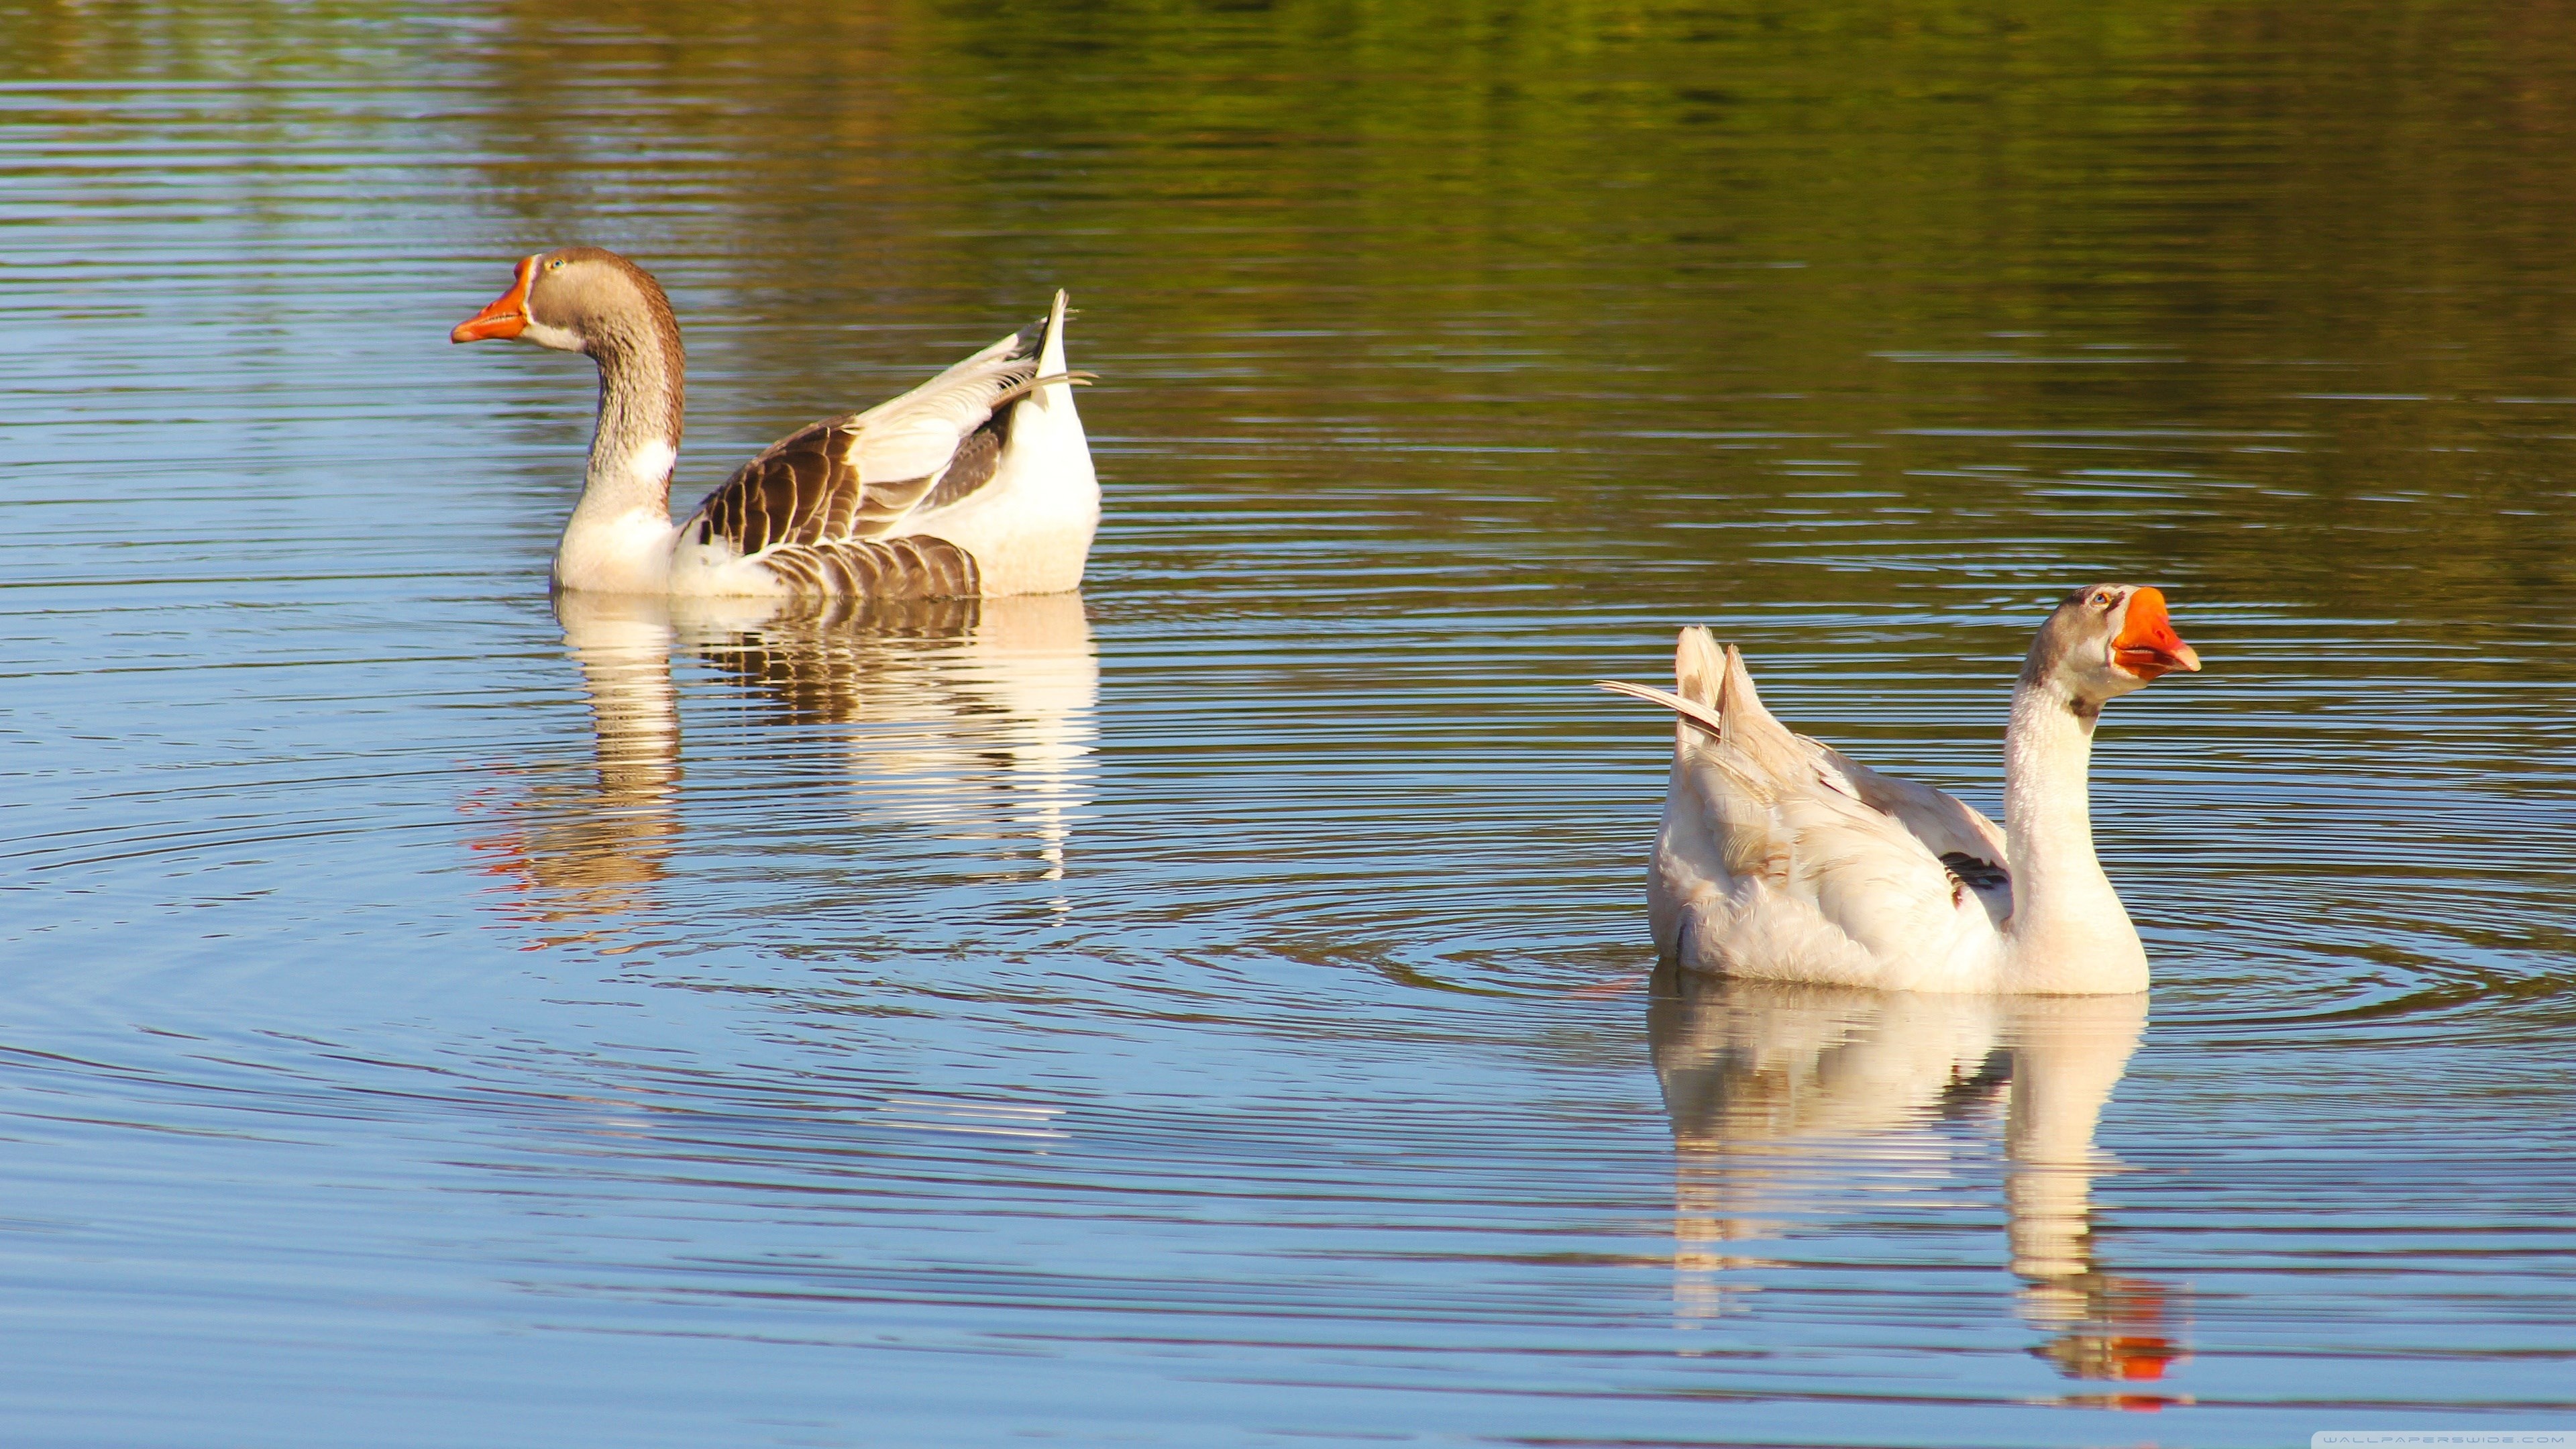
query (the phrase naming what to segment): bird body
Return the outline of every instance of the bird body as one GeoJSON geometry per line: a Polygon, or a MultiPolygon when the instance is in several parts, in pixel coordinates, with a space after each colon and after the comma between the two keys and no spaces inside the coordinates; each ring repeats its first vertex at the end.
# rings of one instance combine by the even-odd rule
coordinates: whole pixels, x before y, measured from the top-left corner
{"type": "Polygon", "coordinates": [[[704,596],[924,598],[1050,593],[1078,587],[1099,513],[1099,493],[1064,353],[1065,294],[1033,337],[1015,333],[884,404],[801,427],[741,467],[685,518],[673,521],[668,500],[684,415],[684,357],[676,320],[657,281],[627,259],[598,248],[568,247],[523,259],[509,291],[450,335],[457,343],[507,337],[592,356],[600,375],[598,419],[583,491],[558,546],[552,577],[560,590],[704,596]]]}
{"type": "Polygon", "coordinates": [[[2092,736],[2103,702],[2173,670],[2198,670],[2198,656],[2172,632],[2160,591],[2104,584],[2069,595],[2038,634],[2017,685],[2006,740],[2006,821],[2002,828],[1952,795],[1875,771],[1785,727],[1762,705],[1740,652],[1697,627],[1680,632],[1674,692],[1609,681],[1602,687],[1667,706],[1679,717],[1670,786],[1650,877],[1650,924],[1658,949],[1690,967],[1744,977],[1908,991],[2082,994],[2144,991],[2149,972],[2143,944],[2093,850],[2086,782],[2092,736]]]}

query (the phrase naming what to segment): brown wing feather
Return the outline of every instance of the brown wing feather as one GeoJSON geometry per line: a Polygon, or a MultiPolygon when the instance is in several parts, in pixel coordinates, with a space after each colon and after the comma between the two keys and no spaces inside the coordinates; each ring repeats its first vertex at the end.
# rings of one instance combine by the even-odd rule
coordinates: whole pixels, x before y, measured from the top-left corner
{"type": "Polygon", "coordinates": [[[936,487],[920,503],[923,510],[944,507],[971,495],[994,478],[1019,404],[1017,400],[1002,407],[964,441],[947,469],[940,475],[936,487]]]}
{"type": "Polygon", "coordinates": [[[883,600],[969,598],[981,593],[977,564],[961,547],[931,535],[913,535],[888,539],[823,540],[808,544],[787,544],[774,548],[760,560],[802,594],[883,600]]]}
{"type": "Polygon", "coordinates": [[[915,598],[972,596],[977,590],[976,566],[962,550],[937,538],[885,539],[897,522],[925,507],[947,506],[973,493],[994,478],[1020,391],[1005,385],[1036,366],[1034,346],[1014,338],[1008,351],[990,350],[992,361],[971,360],[924,387],[934,393],[950,375],[966,375],[951,387],[976,385],[974,376],[988,376],[985,386],[1002,388],[999,407],[962,438],[954,452],[931,472],[911,478],[868,481],[861,477],[858,456],[862,429],[884,409],[820,421],[799,429],[746,463],[703,501],[682,527],[702,545],[721,537],[786,580],[797,592],[915,598]]]}
{"type": "Polygon", "coordinates": [[[967,496],[994,477],[1007,427],[1004,413],[969,435],[948,467],[928,476],[867,484],[848,460],[856,432],[848,418],[810,424],[747,463],[702,502],[686,526],[703,542],[725,537],[747,557],[777,546],[877,538],[919,507],[943,505],[967,496]]]}
{"type": "Polygon", "coordinates": [[[905,480],[872,488],[864,483],[848,459],[856,431],[851,417],[808,424],[745,464],[703,501],[687,526],[698,528],[701,542],[723,536],[747,556],[784,544],[805,544],[881,532],[930,486],[932,479],[905,480]]]}
{"type": "MultiPolygon", "coordinates": [[[[973,494],[996,476],[1000,457],[1010,438],[1011,425],[1025,398],[1014,398],[996,409],[982,425],[966,438],[928,496],[918,505],[925,510],[948,506],[973,494]]],[[[1018,335],[1031,339],[1012,355],[1029,359],[1034,365],[1047,333],[1048,319],[1042,318],[1018,335]]]]}

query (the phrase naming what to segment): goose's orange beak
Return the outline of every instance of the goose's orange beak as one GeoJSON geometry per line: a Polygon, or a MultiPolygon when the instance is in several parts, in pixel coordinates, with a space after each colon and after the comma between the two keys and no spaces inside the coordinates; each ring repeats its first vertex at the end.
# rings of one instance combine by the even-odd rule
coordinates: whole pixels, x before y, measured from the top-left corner
{"type": "Polygon", "coordinates": [[[525,330],[528,320],[526,308],[528,292],[534,274],[537,258],[533,255],[519,263],[513,285],[506,292],[473,317],[455,327],[451,333],[451,343],[463,343],[495,338],[515,338],[525,330]]]}
{"type": "Polygon", "coordinates": [[[2163,594],[2157,589],[2150,587],[2138,589],[2129,599],[2123,629],[2113,642],[2113,657],[2121,669],[2149,682],[2172,671],[2197,672],[2202,668],[2196,651],[2179,637],[2171,625],[2163,594]]]}

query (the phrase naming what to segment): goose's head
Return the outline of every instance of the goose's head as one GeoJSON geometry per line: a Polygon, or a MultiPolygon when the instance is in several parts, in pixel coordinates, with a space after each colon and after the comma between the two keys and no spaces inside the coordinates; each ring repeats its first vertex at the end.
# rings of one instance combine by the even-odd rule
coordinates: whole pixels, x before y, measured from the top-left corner
{"type": "Polygon", "coordinates": [[[2170,671],[2197,672],[2201,667],[2197,653],[2175,633],[2160,589],[2108,582],[2077,589],[2063,600],[2039,632],[2025,664],[2025,679],[2058,686],[2077,707],[2098,708],[2103,702],[2139,688],[2170,671]]]}
{"type": "Polygon", "coordinates": [[[678,354],[677,327],[661,287],[650,274],[618,254],[596,247],[572,246],[532,255],[519,262],[512,286],[486,308],[451,331],[451,342],[464,343],[496,338],[518,338],[557,350],[600,354],[628,350],[636,341],[648,339],[666,344],[675,359],[678,354]]]}

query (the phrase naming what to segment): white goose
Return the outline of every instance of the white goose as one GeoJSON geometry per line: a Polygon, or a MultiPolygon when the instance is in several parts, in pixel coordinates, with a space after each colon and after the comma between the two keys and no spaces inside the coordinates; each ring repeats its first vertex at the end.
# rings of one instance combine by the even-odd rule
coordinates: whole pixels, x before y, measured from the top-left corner
{"type": "Polygon", "coordinates": [[[552,575],[558,589],[656,595],[933,597],[1051,593],[1078,587],[1099,514],[1099,493],[1082,426],[1073,404],[1063,347],[1066,296],[1060,291],[1033,347],[1016,332],[906,393],[870,409],[802,427],[745,464],[683,521],[672,522],[668,495],[683,424],[684,362],[678,326],[659,283],[629,260],[598,247],[567,247],[524,258],[507,292],[450,334],[454,343],[509,337],[592,356],[599,373],[598,413],[585,487],[559,544],[552,575]]]}
{"type": "Polygon", "coordinates": [[[2145,991],[2149,966],[2137,933],[2097,860],[2090,827],[2086,776],[2092,736],[2103,703],[2175,670],[2198,671],[2198,655],[2173,631],[2159,590],[2107,583],[2071,593],[2037,633],[2015,688],[2006,738],[2005,829],[1946,793],[1875,772],[1785,727],[1762,707],[1739,651],[1697,627],[1681,630],[1675,663],[1679,694],[1615,681],[1600,687],[1661,704],[1680,715],[1670,787],[1650,880],[1651,927],[1658,949],[1692,968],[1746,977],[1914,991],[2083,994],[2145,991]]]}

